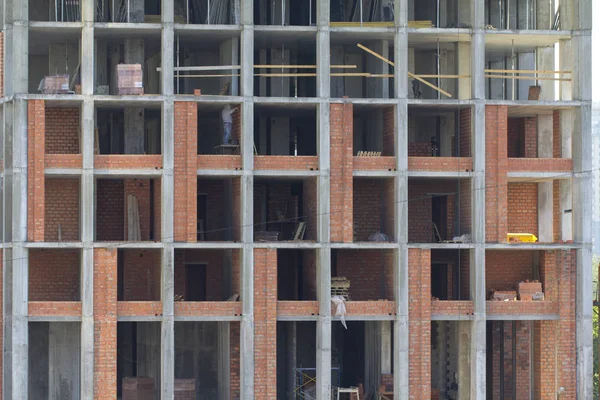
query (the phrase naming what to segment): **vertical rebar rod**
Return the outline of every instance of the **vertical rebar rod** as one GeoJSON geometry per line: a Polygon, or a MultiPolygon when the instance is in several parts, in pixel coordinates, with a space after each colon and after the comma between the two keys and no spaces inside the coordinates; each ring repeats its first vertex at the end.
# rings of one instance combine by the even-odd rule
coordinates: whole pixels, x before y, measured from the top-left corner
{"type": "Polygon", "coordinates": [[[177,76],[176,86],[177,94],[180,94],[180,73],[181,73],[179,68],[180,66],[180,36],[178,33],[177,38],[177,72],[176,76],[177,76]]]}
{"type": "Polygon", "coordinates": [[[211,7],[210,0],[207,0],[207,24],[208,24],[212,23],[210,21],[210,17],[211,7]]]}
{"type": "Polygon", "coordinates": [[[112,22],[116,22],[114,20],[115,9],[114,4],[114,0],[112,0],[112,4],[111,15],[112,22]]]}
{"type": "Polygon", "coordinates": [[[130,0],[127,0],[127,21],[129,24],[130,20],[130,0]]]}
{"type": "Polygon", "coordinates": [[[189,0],[186,0],[186,23],[189,24],[189,0]]]}
{"type": "Polygon", "coordinates": [[[281,0],[281,24],[282,26],[285,25],[285,0],[281,0]]]}
{"type": "Polygon", "coordinates": [[[314,0],[309,0],[309,26],[312,26],[312,1],[314,0]]]}
{"type": "MultiPolygon", "coordinates": [[[[437,0],[436,26],[438,28],[440,28],[440,0],[437,0]]],[[[438,41],[438,58],[439,56],[439,39],[438,41]]],[[[438,65],[439,67],[439,62],[438,65]]],[[[439,70],[438,73],[439,75],[439,70]]],[[[437,97],[440,98],[439,96],[437,97]]],[[[438,94],[439,95],[439,91],[438,94]]]]}
{"type": "Polygon", "coordinates": [[[363,21],[363,1],[361,0],[359,0],[360,8],[359,7],[360,13],[360,24],[362,27],[363,21]]]}

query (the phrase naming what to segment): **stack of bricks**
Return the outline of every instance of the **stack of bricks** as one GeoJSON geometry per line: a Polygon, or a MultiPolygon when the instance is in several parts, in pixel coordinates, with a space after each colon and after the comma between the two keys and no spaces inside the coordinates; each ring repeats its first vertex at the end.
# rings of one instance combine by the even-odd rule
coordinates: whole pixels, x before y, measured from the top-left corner
{"type": "Polygon", "coordinates": [[[155,390],[154,379],[149,377],[128,377],[123,379],[122,392],[122,400],[147,400],[152,399],[156,397],[155,390]]]}
{"type": "Polygon", "coordinates": [[[520,300],[525,301],[539,300],[543,300],[542,286],[541,282],[535,281],[532,282],[528,281],[520,282],[518,286],[519,298],[520,300]]]}
{"type": "Polygon", "coordinates": [[[143,76],[141,64],[119,64],[117,67],[117,79],[118,95],[144,95],[143,82],[143,76]]]}
{"type": "Polygon", "coordinates": [[[69,74],[61,74],[63,75],[46,76],[43,81],[42,88],[42,94],[65,94],[69,92],[69,74]]]}
{"type": "Polygon", "coordinates": [[[175,379],[174,392],[174,400],[196,400],[196,379],[175,379]]]}

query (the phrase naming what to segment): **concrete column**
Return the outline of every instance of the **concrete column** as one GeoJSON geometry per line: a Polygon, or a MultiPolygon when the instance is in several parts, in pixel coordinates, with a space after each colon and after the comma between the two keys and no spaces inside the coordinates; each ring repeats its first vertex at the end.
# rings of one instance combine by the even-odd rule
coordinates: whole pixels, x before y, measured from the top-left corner
{"type": "Polygon", "coordinates": [[[317,191],[318,197],[317,220],[317,231],[318,239],[321,243],[321,248],[317,250],[317,298],[319,302],[319,316],[317,320],[317,346],[316,363],[317,385],[317,400],[326,400],[331,398],[331,303],[330,299],[331,277],[331,256],[329,223],[330,217],[330,105],[327,99],[330,95],[330,34],[329,30],[330,8],[330,0],[317,1],[317,24],[318,28],[317,39],[317,96],[321,101],[318,107],[318,139],[319,173],[317,191]]]}
{"type": "Polygon", "coordinates": [[[7,142],[12,144],[12,157],[12,165],[6,165],[7,169],[13,173],[5,176],[8,185],[12,185],[12,191],[6,200],[11,202],[7,214],[12,216],[10,223],[11,235],[7,240],[12,240],[12,251],[5,251],[6,271],[6,281],[5,286],[7,294],[6,311],[6,329],[5,362],[4,366],[7,376],[5,380],[5,398],[23,399],[27,398],[28,388],[28,288],[28,249],[24,247],[27,239],[27,102],[23,100],[14,100],[9,112],[12,121],[5,126],[6,130],[7,142]]]}
{"type": "MultiPolygon", "coordinates": [[[[374,98],[389,98],[389,79],[367,79],[367,97],[374,98]]],[[[378,74],[385,74],[389,73],[389,65],[386,63],[375,57],[367,57],[367,67],[366,71],[378,74]]],[[[389,59],[389,42],[385,39],[380,41],[376,41],[370,42],[369,47],[374,51],[389,59]]]]}
{"type": "MultiPolygon", "coordinates": [[[[537,69],[551,71],[555,70],[555,54],[554,47],[545,47],[541,48],[537,48],[536,57],[537,69]]],[[[549,80],[541,80],[536,83],[541,87],[540,100],[552,101],[556,99],[555,92],[555,81],[549,80]]],[[[520,60],[519,69],[535,69],[533,65],[523,65],[520,60]]],[[[536,84],[534,81],[523,80],[522,85],[528,88],[528,81],[531,85],[536,84]]],[[[522,99],[527,99],[527,97],[519,97],[522,99]]]]}
{"type": "Polygon", "coordinates": [[[379,325],[381,341],[381,348],[380,352],[381,356],[381,374],[392,374],[392,360],[393,356],[392,349],[392,324],[388,321],[380,321],[379,325]]]}
{"type": "Polygon", "coordinates": [[[94,101],[90,98],[85,100],[81,108],[82,167],[80,205],[80,225],[82,245],[81,270],[80,280],[82,309],[81,336],[81,399],[93,400],[94,392],[94,322],[93,313],[94,303],[93,283],[94,267],[94,255],[93,242],[95,238],[95,179],[93,174],[94,162],[94,101]]]}
{"type": "Polygon", "coordinates": [[[536,3],[536,14],[535,27],[529,29],[534,29],[545,30],[550,29],[553,22],[554,14],[554,1],[540,1],[536,3]]]}
{"type": "Polygon", "coordinates": [[[254,51],[253,2],[241,1],[240,6],[240,14],[242,27],[241,40],[241,94],[244,99],[241,113],[242,123],[241,142],[242,164],[243,171],[241,178],[241,239],[243,243],[241,258],[241,289],[242,317],[240,331],[240,399],[249,400],[254,399],[254,264],[253,239],[253,188],[254,182],[252,172],[254,164],[253,137],[254,131],[254,109],[252,99],[254,92],[253,77],[254,51]]]}
{"type": "Polygon", "coordinates": [[[474,127],[472,141],[473,169],[473,178],[471,184],[472,239],[474,246],[470,251],[470,297],[474,304],[474,315],[471,323],[470,374],[470,399],[482,400],[486,398],[486,313],[485,270],[485,159],[485,83],[484,75],[485,59],[484,2],[474,0],[471,4],[473,12],[473,23],[474,31],[472,39],[471,54],[472,96],[475,101],[473,120],[474,127]]]}
{"type": "Polygon", "coordinates": [[[576,328],[577,356],[577,398],[593,398],[593,348],[592,325],[593,308],[592,289],[593,273],[590,267],[592,263],[592,226],[589,222],[592,218],[592,149],[592,135],[591,110],[592,88],[590,84],[592,77],[591,59],[592,49],[591,31],[592,25],[592,0],[573,0],[572,4],[574,9],[573,18],[574,36],[572,40],[573,52],[573,94],[575,99],[581,101],[581,107],[574,110],[574,126],[572,140],[573,171],[575,175],[573,179],[573,240],[583,246],[577,250],[576,328]]]}
{"type": "Polygon", "coordinates": [[[129,11],[128,18],[127,22],[134,23],[143,23],[144,19],[145,11],[144,13],[145,5],[145,0],[128,0],[127,4],[129,5],[129,11]]]}

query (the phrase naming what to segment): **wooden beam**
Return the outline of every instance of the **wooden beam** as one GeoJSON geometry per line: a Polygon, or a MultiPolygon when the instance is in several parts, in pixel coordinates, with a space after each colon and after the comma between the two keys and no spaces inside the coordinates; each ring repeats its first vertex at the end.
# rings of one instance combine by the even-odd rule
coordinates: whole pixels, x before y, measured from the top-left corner
{"type": "Polygon", "coordinates": [[[265,77],[315,77],[318,75],[315,73],[260,73],[258,74],[254,74],[254,76],[265,77]]]}
{"type": "MultiPolygon", "coordinates": [[[[229,65],[231,66],[196,66],[180,67],[176,67],[172,69],[177,72],[192,71],[205,71],[222,70],[226,70],[241,69],[241,66],[229,65]]],[[[157,71],[161,72],[161,67],[157,67],[157,71]]]]}
{"type": "MultiPolygon", "coordinates": [[[[316,65],[288,65],[266,64],[262,64],[258,65],[254,65],[254,68],[273,69],[316,69],[316,65]]],[[[330,68],[333,69],[353,69],[357,68],[357,65],[331,65],[330,68]]]]}
{"type": "Polygon", "coordinates": [[[526,73],[531,74],[529,73],[536,74],[571,74],[570,70],[561,71],[541,70],[517,70],[497,69],[485,69],[484,72],[489,73],[526,73]]]}
{"type": "Polygon", "coordinates": [[[573,79],[569,78],[564,78],[542,77],[535,77],[521,76],[517,76],[495,75],[487,74],[483,77],[488,78],[507,79],[528,80],[534,81],[537,80],[543,80],[564,81],[570,81],[573,79]]]}
{"type": "MultiPolygon", "coordinates": [[[[419,81],[424,84],[443,94],[448,97],[452,98],[451,94],[443,90],[438,87],[415,75],[408,71],[408,76],[419,81]]],[[[367,52],[394,67],[396,66],[393,62],[374,51],[366,47],[359,43],[356,45],[363,50],[367,52]]]]}
{"type": "Polygon", "coordinates": [[[228,77],[240,77],[240,74],[208,74],[204,75],[176,75],[173,77],[178,78],[207,78],[228,77]]]}

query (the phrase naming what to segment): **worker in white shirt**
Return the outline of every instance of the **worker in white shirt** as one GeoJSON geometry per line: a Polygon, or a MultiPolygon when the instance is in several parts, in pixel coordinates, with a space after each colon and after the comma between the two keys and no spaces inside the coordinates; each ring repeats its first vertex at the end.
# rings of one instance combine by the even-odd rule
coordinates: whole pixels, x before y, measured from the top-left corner
{"type": "Polygon", "coordinates": [[[223,144],[230,144],[233,120],[232,119],[232,114],[237,111],[237,108],[231,108],[230,105],[226,105],[222,111],[223,129],[223,144]]]}

